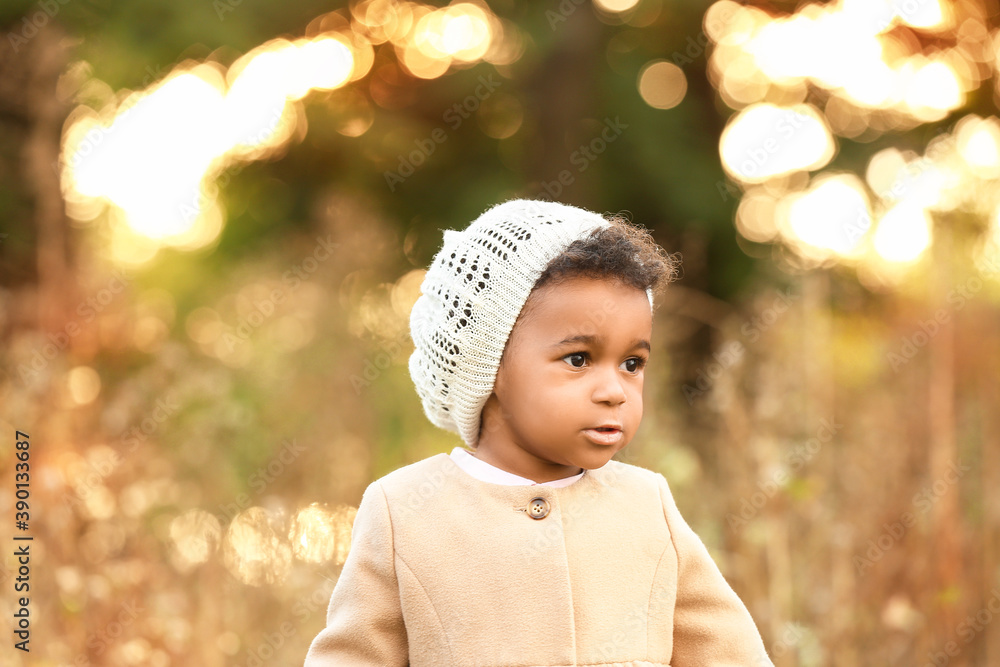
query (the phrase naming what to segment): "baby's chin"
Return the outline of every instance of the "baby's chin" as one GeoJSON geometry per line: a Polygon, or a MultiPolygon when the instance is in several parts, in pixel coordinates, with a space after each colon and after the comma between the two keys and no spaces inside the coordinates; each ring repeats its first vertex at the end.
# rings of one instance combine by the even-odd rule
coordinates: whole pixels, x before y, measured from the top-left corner
{"type": "Polygon", "coordinates": [[[605,446],[593,445],[593,449],[574,457],[573,464],[585,469],[590,470],[597,469],[603,467],[607,462],[613,458],[615,454],[624,449],[624,446],[605,446]]]}

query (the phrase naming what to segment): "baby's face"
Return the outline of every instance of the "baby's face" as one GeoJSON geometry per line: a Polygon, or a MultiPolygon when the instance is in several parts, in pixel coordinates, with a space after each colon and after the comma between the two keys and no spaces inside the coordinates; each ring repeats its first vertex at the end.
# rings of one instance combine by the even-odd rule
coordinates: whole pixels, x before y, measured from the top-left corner
{"type": "Polygon", "coordinates": [[[605,280],[577,277],[560,284],[549,284],[532,294],[512,331],[492,393],[483,411],[483,426],[476,454],[488,462],[538,482],[562,478],[587,469],[600,468],[631,441],[641,421],[644,366],[648,358],[653,320],[646,291],[605,280]],[[594,430],[607,424],[618,425],[619,431],[605,434],[594,430]]]}

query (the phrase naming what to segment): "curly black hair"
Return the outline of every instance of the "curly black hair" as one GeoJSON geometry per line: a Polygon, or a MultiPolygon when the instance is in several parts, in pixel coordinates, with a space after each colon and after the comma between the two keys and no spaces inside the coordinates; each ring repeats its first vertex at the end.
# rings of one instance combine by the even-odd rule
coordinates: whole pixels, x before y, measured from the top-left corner
{"type": "Polygon", "coordinates": [[[536,281],[532,292],[550,283],[560,283],[568,279],[579,276],[600,279],[611,279],[642,290],[651,289],[655,298],[669,283],[677,279],[680,273],[680,253],[669,254],[657,244],[650,233],[642,226],[632,223],[621,215],[604,216],[612,225],[593,230],[587,237],[573,241],[562,253],[552,259],[536,281]]]}

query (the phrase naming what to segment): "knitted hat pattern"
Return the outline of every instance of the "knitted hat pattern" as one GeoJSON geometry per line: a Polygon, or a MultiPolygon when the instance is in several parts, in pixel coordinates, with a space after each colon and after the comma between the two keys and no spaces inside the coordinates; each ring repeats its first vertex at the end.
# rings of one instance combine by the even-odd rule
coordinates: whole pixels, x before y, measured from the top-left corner
{"type": "MultiPolygon", "coordinates": [[[[515,323],[535,283],[550,262],[576,240],[584,238],[596,228],[610,226],[610,222],[598,214],[576,207],[551,201],[515,199],[492,206],[471,223],[465,231],[444,230],[443,244],[429,266],[410,316],[410,329],[415,348],[409,360],[409,371],[427,417],[436,426],[459,435],[469,447],[477,446],[481,410],[492,392],[503,351],[515,323]]],[[[646,290],[652,310],[652,290],[646,290]]]]}

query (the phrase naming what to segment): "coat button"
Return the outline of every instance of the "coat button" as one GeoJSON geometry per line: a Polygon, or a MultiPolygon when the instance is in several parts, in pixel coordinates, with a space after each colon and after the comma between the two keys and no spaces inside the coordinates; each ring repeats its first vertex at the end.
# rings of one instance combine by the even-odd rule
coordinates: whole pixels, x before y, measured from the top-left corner
{"type": "Polygon", "coordinates": [[[549,512],[549,503],[544,497],[535,497],[528,503],[528,515],[535,519],[543,519],[549,512]]]}

